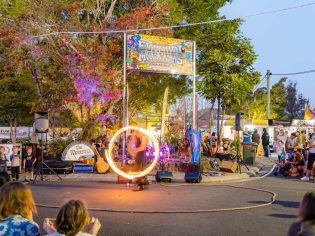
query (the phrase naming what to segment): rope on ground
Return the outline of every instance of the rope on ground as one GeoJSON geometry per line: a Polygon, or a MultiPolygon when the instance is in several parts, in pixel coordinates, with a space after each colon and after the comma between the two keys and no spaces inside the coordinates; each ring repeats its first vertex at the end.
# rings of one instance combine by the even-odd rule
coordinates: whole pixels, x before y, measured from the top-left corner
{"type": "MultiPolygon", "coordinates": [[[[177,210],[167,211],[153,211],[147,210],[149,211],[141,210],[124,210],[117,209],[95,208],[88,208],[88,210],[93,211],[105,212],[122,213],[126,213],[157,214],[172,214],[193,213],[203,213],[220,212],[231,211],[246,210],[263,207],[268,206],[274,203],[276,199],[276,193],[272,192],[273,191],[249,187],[245,187],[230,185],[219,185],[228,187],[235,188],[250,190],[267,193],[271,195],[272,195],[271,199],[270,201],[265,203],[247,206],[242,207],[224,208],[212,209],[190,210],[183,210],[175,211],[177,210]]],[[[36,204],[37,207],[58,209],[62,206],[54,205],[40,204],[36,204]]],[[[187,186],[190,184],[177,184],[179,185],[172,184],[172,187],[187,186]]],[[[191,185],[196,187],[201,186],[212,186],[210,185],[206,185],[202,184],[196,185],[191,184],[191,185]]],[[[169,185],[164,185],[167,186],[169,185]]]]}
{"type": "MultiPolygon", "coordinates": [[[[265,203],[247,206],[241,207],[226,208],[210,209],[193,210],[167,211],[155,211],[133,210],[128,210],[97,208],[88,208],[88,210],[93,211],[105,212],[122,213],[129,213],[152,214],[172,214],[195,213],[204,213],[221,212],[232,211],[247,210],[264,207],[271,205],[276,201],[276,193],[272,191],[251,187],[245,187],[232,185],[222,184],[211,184],[207,183],[195,184],[189,184],[185,183],[181,184],[165,184],[161,183],[160,186],[171,187],[191,186],[198,187],[223,186],[227,187],[236,188],[255,191],[267,193],[272,195],[271,200],[265,203]]],[[[47,208],[58,209],[62,206],[55,205],[41,204],[36,204],[36,206],[42,208],[47,208]]],[[[250,180],[256,180],[264,178],[272,173],[276,166],[277,165],[273,165],[273,166],[269,172],[262,176],[250,178],[250,180]]],[[[247,178],[246,181],[250,181],[247,178]]],[[[237,182],[242,182],[241,180],[237,182]]]]}

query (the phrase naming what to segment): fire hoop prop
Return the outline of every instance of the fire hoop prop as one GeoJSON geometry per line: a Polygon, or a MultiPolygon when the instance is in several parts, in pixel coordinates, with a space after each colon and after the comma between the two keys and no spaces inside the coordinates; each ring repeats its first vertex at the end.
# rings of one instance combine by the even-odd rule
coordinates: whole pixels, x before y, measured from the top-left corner
{"type": "Polygon", "coordinates": [[[133,126],[126,126],[117,131],[114,135],[109,144],[109,149],[105,153],[106,158],[111,168],[119,175],[132,180],[132,179],[142,177],[146,175],[151,171],[152,171],[158,161],[160,150],[158,141],[148,130],[133,126]],[[148,136],[149,140],[150,139],[154,146],[155,153],[153,162],[144,170],[140,172],[129,172],[127,173],[119,169],[114,162],[112,154],[112,151],[114,144],[115,141],[119,135],[128,130],[136,130],[148,136]]]}

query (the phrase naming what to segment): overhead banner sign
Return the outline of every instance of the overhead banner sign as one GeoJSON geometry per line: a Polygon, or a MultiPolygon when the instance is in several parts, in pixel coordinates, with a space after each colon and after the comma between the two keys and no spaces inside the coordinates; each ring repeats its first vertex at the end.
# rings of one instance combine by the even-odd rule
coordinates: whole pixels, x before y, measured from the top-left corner
{"type": "Polygon", "coordinates": [[[148,72],[153,72],[174,74],[178,74],[193,75],[193,41],[171,38],[160,37],[142,34],[127,34],[127,69],[132,70],[148,72]]]}
{"type": "Polygon", "coordinates": [[[82,141],[75,141],[68,145],[64,151],[63,150],[62,158],[60,158],[64,161],[78,161],[82,158],[91,158],[95,155],[92,149],[90,144],[86,142],[82,141]]]}

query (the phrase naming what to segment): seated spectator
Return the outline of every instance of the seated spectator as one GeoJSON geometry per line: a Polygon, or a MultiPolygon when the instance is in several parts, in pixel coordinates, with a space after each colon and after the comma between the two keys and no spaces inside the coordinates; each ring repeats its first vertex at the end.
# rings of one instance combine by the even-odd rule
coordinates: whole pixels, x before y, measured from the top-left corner
{"type": "Polygon", "coordinates": [[[220,159],[221,162],[223,159],[230,160],[231,158],[230,152],[231,150],[230,145],[228,140],[225,141],[220,143],[219,149],[215,156],[215,157],[220,159]]]}
{"type": "Polygon", "coordinates": [[[290,176],[300,176],[298,175],[303,174],[304,170],[305,162],[303,157],[301,153],[299,152],[294,152],[292,161],[288,161],[289,164],[291,164],[290,172],[290,176]]]}
{"type": "Polygon", "coordinates": [[[315,235],[315,194],[314,192],[310,192],[305,194],[299,208],[299,215],[297,221],[293,223],[290,227],[288,234],[290,236],[305,235],[315,235]]]}
{"type": "Polygon", "coordinates": [[[44,219],[43,227],[46,232],[49,236],[58,236],[62,235],[69,236],[96,236],[101,226],[99,220],[94,218],[90,219],[89,214],[85,205],[82,201],[78,200],[71,200],[62,206],[56,218],[55,224],[48,218],[44,219]],[[82,231],[88,232],[86,233],[82,231]]]}
{"type": "Polygon", "coordinates": [[[221,141],[218,147],[217,153],[222,154],[223,154],[223,150],[224,146],[223,148],[224,144],[222,141],[221,141]]]}
{"type": "Polygon", "coordinates": [[[39,227],[33,220],[33,213],[36,213],[36,209],[34,201],[32,195],[31,190],[27,186],[22,183],[18,182],[9,182],[0,187],[0,235],[14,235],[35,236],[40,235],[39,227]]]}

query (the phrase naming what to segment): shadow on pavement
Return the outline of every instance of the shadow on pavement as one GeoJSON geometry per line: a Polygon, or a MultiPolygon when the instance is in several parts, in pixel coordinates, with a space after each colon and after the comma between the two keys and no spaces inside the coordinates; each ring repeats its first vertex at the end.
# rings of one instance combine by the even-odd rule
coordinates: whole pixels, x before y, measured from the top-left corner
{"type": "MultiPolygon", "coordinates": [[[[299,204],[301,203],[294,201],[285,201],[277,200],[272,204],[274,205],[278,205],[288,208],[299,208],[299,204]]],[[[267,201],[248,201],[248,203],[257,204],[264,204],[269,202],[267,201]]]]}
{"type": "Polygon", "coordinates": [[[298,217],[296,215],[288,214],[270,214],[268,216],[274,217],[277,218],[294,219],[298,217]]]}

